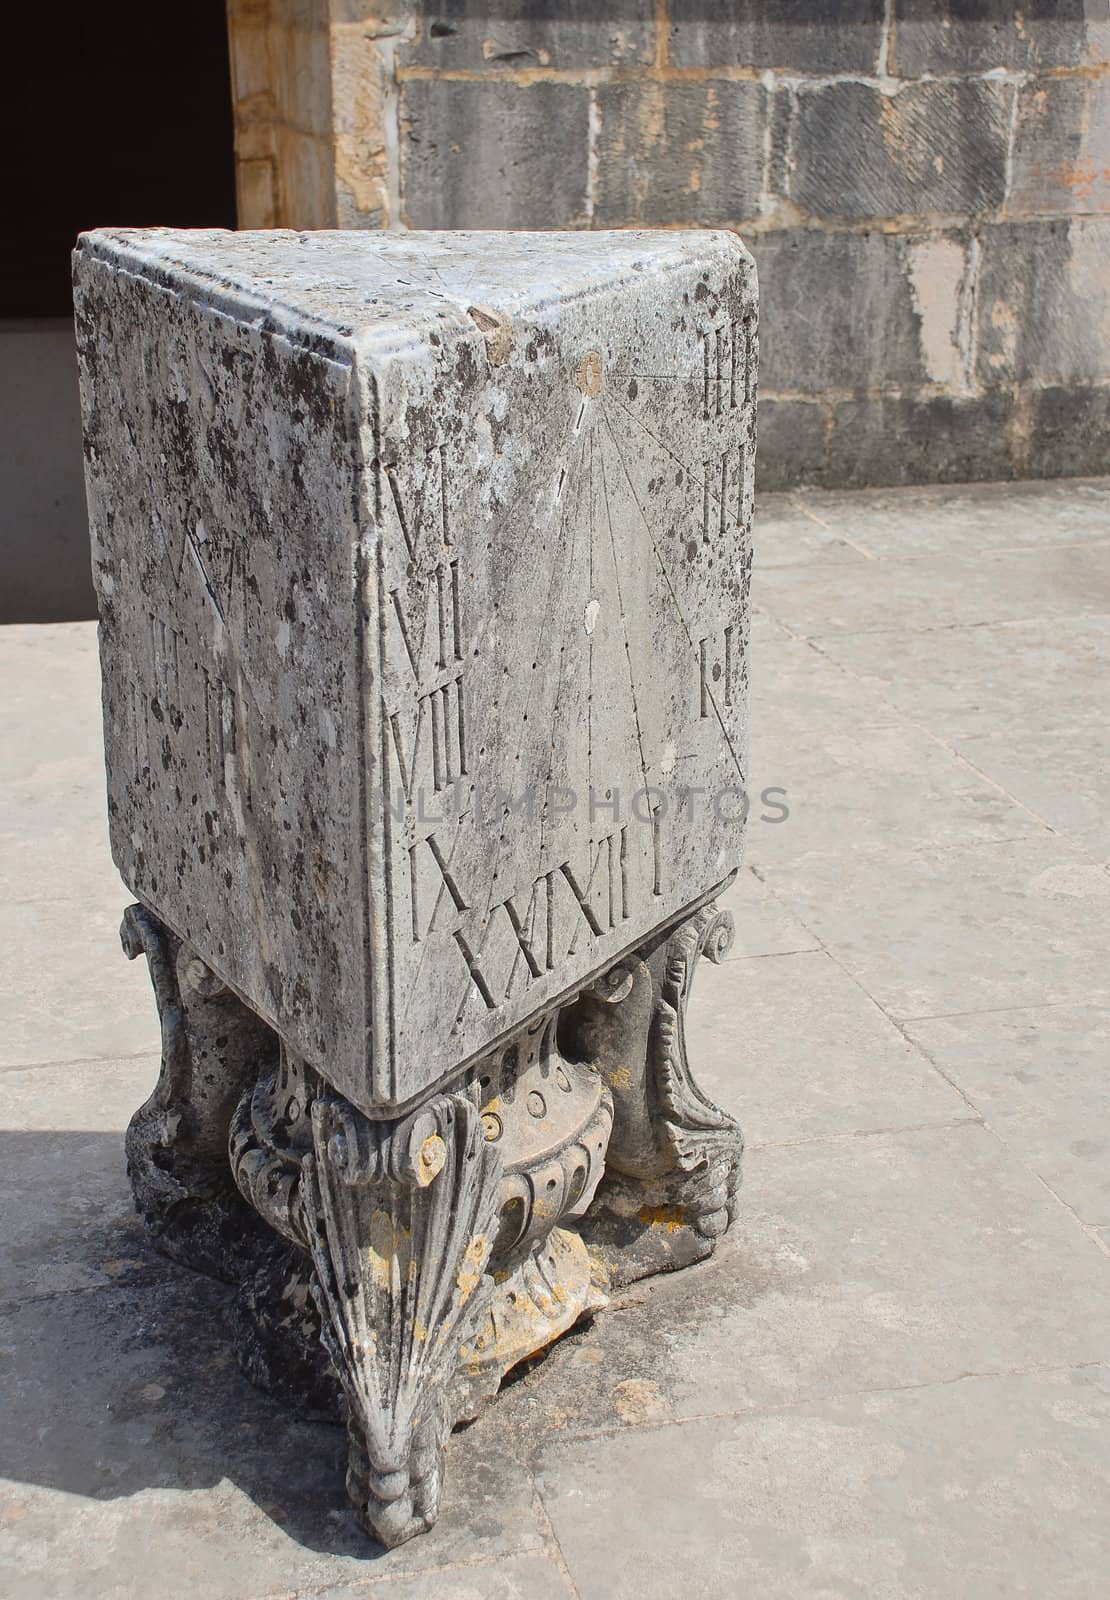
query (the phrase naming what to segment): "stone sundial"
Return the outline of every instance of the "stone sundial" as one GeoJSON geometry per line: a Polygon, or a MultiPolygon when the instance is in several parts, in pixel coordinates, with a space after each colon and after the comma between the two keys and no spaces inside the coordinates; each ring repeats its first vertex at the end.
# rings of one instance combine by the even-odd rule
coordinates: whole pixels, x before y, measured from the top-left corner
{"type": "Polygon", "coordinates": [[[352,1443],[351,1495],[372,1532],[394,1544],[435,1519],[445,1433],[493,1392],[505,1371],[603,1302],[606,1285],[704,1256],[731,1217],[739,1169],[739,1131],[696,1090],[686,1065],[683,1020],[692,967],[703,950],[720,959],[730,927],[711,902],[739,865],[746,791],[747,655],[756,343],[755,270],[735,235],[712,233],[371,235],[123,230],[84,235],[74,261],[95,576],[99,593],[111,836],[116,863],[138,902],[124,921],[128,954],[147,953],[163,1018],[163,1079],[129,1130],[129,1161],[140,1207],[169,1254],[245,1284],[241,1322],[247,1369],[274,1388],[345,1396],[352,1443]],[[275,1229],[289,1246],[266,1290],[256,1267],[275,1229]],[[300,1282],[314,1291],[295,1334],[278,1312],[300,1282]]]}

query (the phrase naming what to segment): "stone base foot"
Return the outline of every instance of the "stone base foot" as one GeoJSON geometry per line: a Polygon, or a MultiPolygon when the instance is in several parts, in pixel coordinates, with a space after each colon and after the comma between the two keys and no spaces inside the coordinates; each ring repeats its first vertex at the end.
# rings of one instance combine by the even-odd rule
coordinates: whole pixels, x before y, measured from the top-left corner
{"type": "Polygon", "coordinates": [[[701,954],[718,963],[732,946],[732,918],[710,902],[684,923],[612,969],[566,1013],[560,1034],[571,1053],[593,1065],[613,1093],[614,1121],[603,1178],[594,1202],[579,1227],[595,1259],[615,1287],[657,1272],[688,1266],[709,1256],[735,1216],[744,1142],[738,1124],[704,1095],[693,1078],[687,1055],[685,1016],[695,969],[701,954]]]}
{"type": "MultiPolygon", "coordinates": [[[[710,1256],[728,1223],[720,1223],[718,1214],[698,1215],[704,1199],[703,1182],[715,1182],[712,1175],[697,1173],[690,1184],[625,1178],[617,1173],[606,1181],[582,1230],[596,1271],[614,1290],[645,1277],[694,1265],[710,1256]]],[[[715,1178],[723,1185],[730,1181],[728,1170],[722,1165],[715,1178]]]]}
{"type": "Polygon", "coordinates": [[[132,1118],[126,1134],[127,1165],[136,1205],[159,1251],[184,1265],[229,1282],[238,1282],[267,1250],[271,1235],[237,1190],[228,1164],[228,1126],[243,1089],[277,1056],[278,1042],[272,1031],[233,995],[198,957],[145,908],[134,904],[124,915],[120,938],[129,959],[146,954],[161,1021],[162,1057],[159,1081],[150,1097],[132,1118]]]}
{"type": "Polygon", "coordinates": [[[384,1545],[395,1546],[432,1525],[438,1510],[444,1445],[453,1420],[449,1400],[462,1345],[473,1338],[494,1286],[486,1271],[495,1232],[500,1165],[496,1150],[486,1141],[477,1107],[464,1096],[444,1094],[400,1122],[374,1125],[339,1098],[318,1098],[312,1109],[313,1152],[302,1162],[301,1207],[316,1276],[323,1338],[346,1393],[352,1443],[348,1486],[361,1521],[384,1545]]]}
{"type": "Polygon", "coordinates": [[[321,1339],[321,1318],[314,1291],[315,1281],[312,1266],[304,1251],[277,1240],[244,1280],[231,1312],[231,1325],[240,1369],[253,1384],[309,1420],[342,1423],[346,1417],[342,1386],[321,1339]]]}

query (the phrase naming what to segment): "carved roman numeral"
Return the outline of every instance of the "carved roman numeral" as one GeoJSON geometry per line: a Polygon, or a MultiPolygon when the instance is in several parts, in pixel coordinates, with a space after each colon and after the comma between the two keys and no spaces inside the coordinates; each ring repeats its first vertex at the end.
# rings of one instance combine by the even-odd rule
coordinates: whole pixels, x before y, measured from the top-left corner
{"type": "Polygon", "coordinates": [[[751,368],[754,345],[754,328],[750,316],[741,321],[732,321],[721,326],[700,331],[703,360],[703,415],[705,420],[722,416],[751,400],[751,368]]]}
{"type": "Polygon", "coordinates": [[[396,464],[386,465],[384,471],[390,500],[411,562],[416,560],[418,547],[427,534],[433,546],[448,546],[452,544],[449,514],[449,492],[447,465],[447,447],[445,443],[434,448],[426,457],[420,488],[406,498],[396,464]]]}
{"type": "Polygon", "coordinates": [[[738,321],[734,320],[715,328],[701,330],[698,335],[702,345],[703,373],[703,416],[705,420],[721,417],[743,405],[749,405],[753,397],[755,340],[755,319],[748,315],[738,321]]]}
{"type": "Polygon", "coordinates": [[[468,908],[459,885],[451,871],[433,833],[409,847],[410,893],[412,935],[416,943],[435,929],[439,912],[445,896],[450,898],[457,912],[465,912],[468,908]],[[422,927],[419,858],[422,844],[437,868],[438,884],[430,916],[422,927]]]}
{"type": "Polygon", "coordinates": [[[217,781],[217,786],[222,789],[224,785],[224,765],[226,756],[235,752],[235,723],[230,702],[230,696],[222,680],[211,676],[204,671],[206,747],[209,765],[217,781]]]}
{"type": "Polygon", "coordinates": [[[725,451],[718,457],[706,459],[702,464],[702,528],[704,541],[709,542],[715,537],[725,537],[730,525],[742,523],[745,458],[743,445],[725,451]]]}
{"type": "Polygon", "coordinates": [[[163,707],[178,704],[180,675],[180,636],[169,623],[149,612],[155,684],[159,700],[163,707]]]}
{"type": "Polygon", "coordinates": [[[738,637],[735,624],[727,624],[720,639],[711,642],[708,635],[699,641],[699,686],[700,718],[713,718],[715,704],[718,711],[733,704],[735,670],[739,666],[738,637]]]}
{"type": "Polygon", "coordinates": [[[755,370],[755,349],[756,331],[754,317],[750,314],[743,318],[744,349],[743,362],[743,399],[745,406],[751,405],[754,394],[755,370]]]}
{"type": "Polygon", "coordinates": [[[129,685],[129,715],[133,768],[136,778],[141,781],[148,780],[150,771],[148,709],[146,696],[137,681],[132,680],[129,685]]]}
{"type": "Polygon", "coordinates": [[[418,684],[432,670],[446,668],[451,662],[463,660],[460,611],[458,561],[454,560],[436,566],[421,596],[423,611],[419,624],[419,637],[416,632],[416,619],[412,614],[412,602],[399,587],[389,592],[392,610],[412,673],[418,684]],[[435,631],[428,625],[434,608],[435,631]]]}
{"type": "MultiPolygon", "coordinates": [[[[575,952],[584,930],[599,939],[628,917],[626,850],[627,825],[600,840],[588,860],[589,874],[584,884],[569,860],[539,876],[530,885],[528,902],[522,911],[518,895],[511,895],[489,908],[477,949],[463,929],[453,929],[452,934],[471,980],[487,1010],[494,1010],[510,997],[523,963],[528,984],[555,970],[575,952]],[[561,901],[577,923],[568,944],[559,934],[561,901]],[[508,956],[504,951],[503,935],[507,924],[512,936],[508,956]]],[[[460,1022],[466,1006],[465,995],[459,1013],[460,1022]]]]}
{"type": "MultiPolygon", "coordinates": [[[[223,679],[202,669],[204,684],[205,737],[207,758],[217,796],[235,799],[239,794],[240,772],[238,758],[238,703],[234,693],[223,679]]],[[[245,788],[241,796],[248,810],[252,809],[252,792],[248,768],[245,788]]]]}
{"type": "Polygon", "coordinates": [[[459,674],[448,682],[419,697],[406,722],[401,712],[389,713],[387,720],[389,738],[406,804],[412,804],[415,790],[415,780],[422,754],[427,750],[428,737],[425,733],[425,723],[430,727],[432,785],[434,792],[439,792],[467,773],[466,727],[463,674],[459,674]]]}

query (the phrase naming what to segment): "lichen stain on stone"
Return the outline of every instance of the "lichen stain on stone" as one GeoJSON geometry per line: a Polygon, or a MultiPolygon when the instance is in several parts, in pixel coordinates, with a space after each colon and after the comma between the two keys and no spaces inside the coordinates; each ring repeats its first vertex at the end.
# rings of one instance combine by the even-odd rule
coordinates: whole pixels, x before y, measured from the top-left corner
{"type": "Polygon", "coordinates": [[[658,1420],[670,1414],[670,1408],[658,1384],[652,1381],[639,1379],[629,1379],[617,1385],[610,1396],[614,1410],[624,1423],[634,1425],[658,1420]]]}
{"type": "Polygon", "coordinates": [[[446,1144],[441,1136],[432,1133],[423,1141],[419,1149],[417,1167],[417,1180],[422,1188],[433,1180],[444,1167],[447,1156],[446,1144]]]}
{"type": "Polygon", "coordinates": [[[601,390],[603,372],[601,352],[593,349],[586,352],[576,366],[576,382],[580,390],[589,397],[595,397],[601,390]]]}
{"type": "Polygon", "coordinates": [[[637,1213],[639,1220],[646,1226],[654,1228],[662,1228],[669,1233],[676,1233],[688,1223],[684,1207],[642,1206],[637,1213]]]}
{"type": "MultiPolygon", "coordinates": [[[[371,1216],[366,1254],[369,1270],[375,1281],[383,1288],[389,1288],[400,1265],[399,1258],[403,1255],[407,1257],[411,1238],[410,1231],[383,1208],[376,1208],[371,1216]]],[[[416,1264],[406,1262],[406,1266],[416,1264]]]]}
{"type": "Polygon", "coordinates": [[[468,308],[468,314],[481,332],[486,343],[487,357],[492,366],[500,365],[508,359],[514,347],[514,334],[511,322],[505,314],[490,307],[473,305],[468,308]]]}
{"type": "Polygon", "coordinates": [[[478,1234],[472,1239],[465,1252],[456,1276],[456,1285],[463,1300],[468,1299],[480,1283],[487,1247],[487,1239],[485,1234],[478,1234]]]}

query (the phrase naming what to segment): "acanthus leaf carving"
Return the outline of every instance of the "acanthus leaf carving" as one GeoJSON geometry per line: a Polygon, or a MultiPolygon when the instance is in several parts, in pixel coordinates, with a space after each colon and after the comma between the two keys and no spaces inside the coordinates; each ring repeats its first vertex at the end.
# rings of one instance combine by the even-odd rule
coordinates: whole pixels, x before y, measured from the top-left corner
{"type": "Polygon", "coordinates": [[[495,1234],[500,1168],[497,1151],[486,1141],[476,1106],[465,1096],[445,1093],[397,1124],[374,1124],[337,1097],[324,1094],[312,1107],[313,1150],[302,1161],[301,1199],[304,1227],[316,1273],[323,1339],[344,1386],[350,1411],[351,1457],[348,1486],[366,1526],[384,1543],[392,1547],[431,1525],[438,1511],[444,1443],[452,1424],[450,1389],[459,1361],[459,1348],[481,1318],[494,1288],[486,1269],[495,1234]]]}

